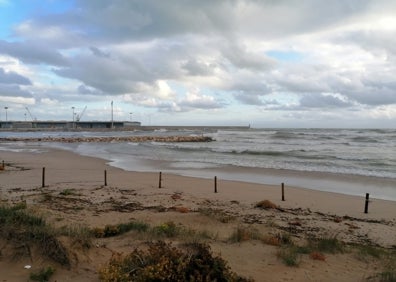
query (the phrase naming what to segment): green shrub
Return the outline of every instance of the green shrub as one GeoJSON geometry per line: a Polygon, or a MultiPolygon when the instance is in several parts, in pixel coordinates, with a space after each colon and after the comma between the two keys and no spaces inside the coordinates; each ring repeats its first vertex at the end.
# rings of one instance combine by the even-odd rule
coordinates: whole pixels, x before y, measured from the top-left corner
{"type": "Polygon", "coordinates": [[[342,242],[340,241],[335,237],[330,237],[332,238],[321,238],[317,240],[316,239],[315,245],[318,251],[319,251],[327,253],[339,253],[344,251],[344,246],[342,242]]]}
{"type": "Polygon", "coordinates": [[[127,223],[121,223],[117,225],[106,225],[103,229],[101,228],[95,228],[91,230],[92,235],[97,238],[111,237],[120,235],[133,230],[140,232],[144,232],[148,230],[149,229],[149,225],[145,223],[141,222],[131,222],[127,223]]]}
{"type": "Polygon", "coordinates": [[[49,281],[50,277],[54,274],[55,270],[55,269],[50,266],[49,267],[41,269],[38,273],[31,273],[30,276],[30,280],[34,281],[45,282],[49,281]]]}
{"type": "Polygon", "coordinates": [[[298,252],[298,249],[294,247],[285,247],[287,248],[282,248],[278,251],[277,255],[282,261],[285,265],[290,266],[298,266],[300,262],[300,256],[298,252]]]}
{"type": "Polygon", "coordinates": [[[222,258],[213,256],[208,246],[200,244],[191,244],[187,246],[187,250],[182,250],[174,247],[170,244],[161,241],[156,243],[149,243],[149,250],[142,250],[136,249],[130,254],[124,257],[118,254],[113,256],[108,264],[99,271],[101,281],[176,281],[250,281],[233,273],[222,258]]]}
{"type": "Polygon", "coordinates": [[[177,226],[174,222],[170,221],[169,221],[153,228],[152,230],[155,235],[160,236],[168,237],[169,238],[174,237],[180,234],[181,232],[181,228],[177,226]]]}
{"type": "Polygon", "coordinates": [[[76,193],[75,189],[65,189],[59,193],[60,195],[65,196],[78,195],[80,194],[76,193]]]}

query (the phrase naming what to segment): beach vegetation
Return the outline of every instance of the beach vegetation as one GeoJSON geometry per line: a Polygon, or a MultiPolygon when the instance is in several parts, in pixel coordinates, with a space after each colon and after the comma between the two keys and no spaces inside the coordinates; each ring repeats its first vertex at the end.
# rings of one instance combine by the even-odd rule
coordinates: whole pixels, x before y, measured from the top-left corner
{"type": "Polygon", "coordinates": [[[299,266],[301,259],[301,255],[298,251],[298,248],[294,247],[295,246],[290,247],[286,246],[287,247],[282,247],[278,250],[277,255],[280,260],[286,265],[288,266],[295,267],[299,266]]]}
{"type": "Polygon", "coordinates": [[[288,233],[279,233],[275,235],[272,235],[264,236],[260,239],[266,244],[276,246],[283,246],[285,245],[290,246],[294,246],[294,243],[290,234],[288,233]]]}
{"type": "Polygon", "coordinates": [[[99,274],[100,280],[105,282],[110,281],[251,281],[242,277],[231,271],[225,260],[218,256],[213,256],[209,246],[204,244],[192,244],[186,245],[183,249],[174,247],[171,243],[166,243],[162,241],[148,243],[148,249],[136,249],[128,255],[124,256],[120,254],[116,254],[110,259],[109,263],[99,270],[99,274]]]}
{"type": "Polygon", "coordinates": [[[370,245],[358,245],[355,247],[357,251],[356,253],[356,257],[357,259],[362,261],[367,262],[369,258],[372,258],[379,259],[387,254],[386,253],[383,249],[382,249],[378,247],[370,245]]]}
{"type": "Polygon", "coordinates": [[[121,235],[130,231],[145,232],[150,228],[149,224],[137,221],[134,221],[126,223],[122,223],[115,225],[107,225],[103,228],[93,228],[91,231],[94,237],[99,238],[103,238],[116,236],[121,235]]]}
{"type": "Polygon", "coordinates": [[[80,194],[76,193],[75,189],[65,189],[59,193],[60,195],[65,196],[78,195],[80,194]]]}
{"type": "Polygon", "coordinates": [[[316,260],[325,261],[325,257],[323,253],[316,251],[314,251],[309,254],[309,255],[311,259],[316,260]]]}
{"type": "Polygon", "coordinates": [[[229,238],[229,241],[234,243],[238,243],[246,241],[255,240],[262,240],[263,237],[257,229],[249,226],[238,226],[234,231],[229,238]]]}
{"type": "Polygon", "coordinates": [[[344,252],[345,248],[344,244],[334,236],[330,236],[332,237],[324,237],[313,240],[310,241],[311,247],[315,250],[326,253],[332,253],[332,254],[344,252]]]}
{"type": "Polygon", "coordinates": [[[278,206],[272,202],[268,200],[263,200],[259,202],[255,205],[256,208],[267,209],[274,209],[278,208],[278,206]]]}
{"type": "Polygon", "coordinates": [[[35,281],[41,282],[45,282],[49,281],[52,275],[54,274],[55,270],[53,267],[49,266],[48,267],[40,269],[37,273],[35,272],[31,273],[30,276],[30,280],[35,281]]]}
{"type": "Polygon", "coordinates": [[[183,229],[182,227],[177,225],[172,221],[169,221],[157,226],[156,226],[152,228],[152,233],[157,236],[162,237],[166,237],[168,238],[175,237],[180,234],[182,233],[183,229]]]}
{"type": "Polygon", "coordinates": [[[69,256],[66,249],[56,236],[56,230],[45,221],[43,217],[33,214],[26,209],[26,203],[22,203],[12,206],[0,206],[0,224],[2,228],[0,230],[0,236],[12,245],[16,247],[19,246],[24,246],[20,251],[15,252],[17,256],[29,255],[32,247],[34,246],[41,251],[42,255],[49,258],[58,263],[64,266],[70,266],[69,256]]]}
{"type": "Polygon", "coordinates": [[[281,243],[280,239],[276,236],[264,236],[262,239],[263,243],[269,245],[276,246],[280,246],[281,244],[281,243]]]}
{"type": "Polygon", "coordinates": [[[227,213],[220,209],[206,208],[199,208],[198,211],[201,214],[214,219],[223,223],[228,223],[233,221],[237,218],[235,216],[228,214],[227,213]]]}
{"type": "Polygon", "coordinates": [[[389,251],[383,250],[382,257],[383,270],[380,272],[372,276],[367,279],[369,281],[392,282],[396,282],[396,253],[393,249],[393,251],[389,251]]]}
{"type": "Polygon", "coordinates": [[[197,231],[177,224],[172,221],[169,221],[153,227],[146,223],[137,221],[134,221],[126,223],[122,223],[115,225],[107,225],[103,228],[98,228],[98,227],[90,229],[87,235],[88,240],[90,235],[96,238],[105,238],[117,236],[121,235],[130,231],[134,231],[141,234],[144,234],[144,238],[160,239],[167,238],[173,238],[177,237],[183,241],[192,242],[199,242],[203,240],[211,240],[215,239],[219,236],[210,232],[206,230],[197,231]]]}
{"type": "Polygon", "coordinates": [[[62,235],[69,237],[71,239],[71,243],[72,247],[79,247],[82,249],[88,249],[92,247],[92,241],[93,235],[91,229],[86,226],[82,225],[73,225],[69,226],[64,226],[59,229],[59,234],[62,235]]]}

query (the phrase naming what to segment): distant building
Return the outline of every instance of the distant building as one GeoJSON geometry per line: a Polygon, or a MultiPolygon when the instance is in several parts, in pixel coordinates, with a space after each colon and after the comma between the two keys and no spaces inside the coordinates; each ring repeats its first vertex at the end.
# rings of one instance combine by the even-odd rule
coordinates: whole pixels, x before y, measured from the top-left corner
{"type": "Polygon", "coordinates": [[[142,123],[134,121],[90,121],[77,121],[73,122],[69,121],[33,121],[29,122],[25,121],[0,121],[0,129],[13,129],[17,130],[30,129],[36,129],[40,130],[51,129],[63,130],[80,129],[106,129],[117,128],[115,129],[127,128],[140,127],[142,123]]]}

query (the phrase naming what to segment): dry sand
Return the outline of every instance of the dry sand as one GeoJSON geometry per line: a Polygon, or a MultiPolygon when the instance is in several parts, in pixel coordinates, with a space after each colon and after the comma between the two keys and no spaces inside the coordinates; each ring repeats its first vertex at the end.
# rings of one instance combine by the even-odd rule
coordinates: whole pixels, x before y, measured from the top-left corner
{"type": "MultiPolygon", "coordinates": [[[[336,237],[346,243],[372,244],[387,248],[396,248],[396,202],[381,200],[370,201],[368,214],[363,213],[365,198],[298,188],[285,187],[285,201],[281,201],[281,187],[224,180],[218,179],[217,188],[219,193],[214,193],[214,179],[203,179],[167,174],[162,174],[162,188],[159,189],[159,173],[128,172],[107,165],[105,161],[97,158],[85,157],[61,150],[52,150],[42,153],[0,152],[0,159],[10,164],[0,174],[0,201],[10,204],[25,201],[29,208],[43,215],[55,225],[85,225],[93,228],[135,220],[144,221],[153,226],[170,221],[198,231],[204,231],[215,235],[208,242],[215,254],[220,254],[238,274],[260,281],[360,281],[382,270],[380,262],[360,260],[351,252],[326,256],[326,261],[317,261],[303,255],[299,267],[287,267],[277,257],[278,248],[256,240],[239,243],[231,243],[227,240],[237,227],[255,228],[262,234],[277,236],[285,232],[290,233],[296,242],[311,237],[336,237]],[[279,209],[264,210],[255,208],[255,203],[266,199],[278,205],[279,209]],[[52,195],[51,201],[42,201],[43,192],[52,195]],[[73,190],[74,194],[66,196],[59,194],[66,190],[73,190]],[[42,170],[45,166],[45,187],[42,188],[42,170]],[[188,209],[188,213],[181,213],[176,210],[181,207],[188,209]],[[104,170],[107,170],[107,186],[104,186],[104,170]],[[201,211],[212,211],[211,216],[201,211]]],[[[57,281],[98,281],[97,270],[116,252],[128,253],[144,241],[129,234],[94,241],[95,247],[87,251],[72,250],[76,261],[70,270],[58,266],[53,279],[57,281]]],[[[5,243],[0,240],[0,281],[26,281],[29,273],[49,263],[42,258],[34,257],[12,261],[1,253],[5,243]],[[32,265],[32,270],[23,269],[26,264],[32,265]]]]}

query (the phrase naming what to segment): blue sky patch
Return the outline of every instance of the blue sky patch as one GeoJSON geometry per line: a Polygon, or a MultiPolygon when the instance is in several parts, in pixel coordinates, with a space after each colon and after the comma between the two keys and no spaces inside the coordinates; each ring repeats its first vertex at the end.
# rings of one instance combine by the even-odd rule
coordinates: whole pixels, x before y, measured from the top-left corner
{"type": "Polygon", "coordinates": [[[302,60],[303,56],[302,54],[297,52],[291,51],[284,51],[272,50],[265,53],[267,54],[267,55],[280,61],[290,62],[302,60]]]}

